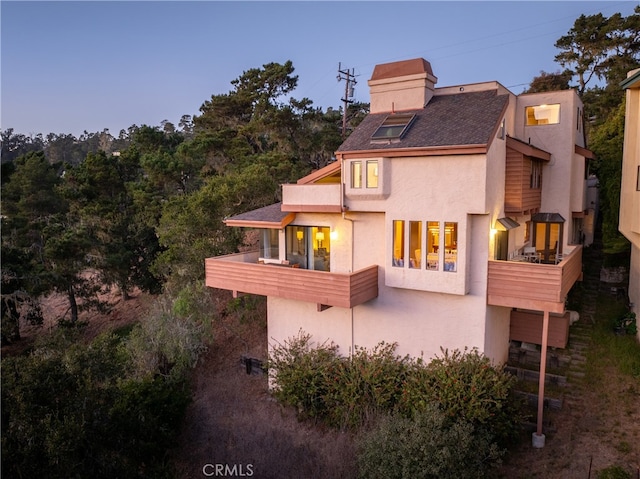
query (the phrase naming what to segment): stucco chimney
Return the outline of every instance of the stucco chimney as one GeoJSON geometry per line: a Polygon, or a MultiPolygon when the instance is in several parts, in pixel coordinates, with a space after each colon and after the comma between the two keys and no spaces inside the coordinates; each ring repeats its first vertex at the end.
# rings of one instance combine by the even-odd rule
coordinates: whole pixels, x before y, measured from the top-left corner
{"type": "Polygon", "coordinates": [[[437,79],[433,74],[430,63],[422,58],[377,65],[374,69],[372,76],[368,83],[370,90],[370,113],[378,113],[420,109],[428,103],[432,97],[437,79]]]}

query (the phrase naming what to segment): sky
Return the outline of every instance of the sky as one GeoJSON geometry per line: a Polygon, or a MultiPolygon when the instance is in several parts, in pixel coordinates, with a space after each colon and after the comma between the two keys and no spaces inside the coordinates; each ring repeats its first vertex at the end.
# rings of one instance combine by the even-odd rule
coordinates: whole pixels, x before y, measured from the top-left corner
{"type": "Polygon", "coordinates": [[[581,14],[630,15],[640,1],[434,1],[132,1],[0,1],[0,6],[0,129],[28,135],[55,133],[79,136],[85,131],[96,132],[108,129],[113,136],[133,125],[159,126],[165,119],[177,125],[183,115],[198,115],[200,106],[212,96],[232,92],[232,82],[246,71],[273,62],[292,61],[299,83],[292,96],[298,99],[305,97],[324,110],[341,106],[346,82],[338,80],[338,69],[352,71],[356,76],[354,101],[369,102],[368,80],[376,64],[422,57],[430,62],[439,87],[496,80],[518,95],[540,71],[559,72],[563,68],[553,60],[558,51],[553,44],[568,32],[581,14]]]}

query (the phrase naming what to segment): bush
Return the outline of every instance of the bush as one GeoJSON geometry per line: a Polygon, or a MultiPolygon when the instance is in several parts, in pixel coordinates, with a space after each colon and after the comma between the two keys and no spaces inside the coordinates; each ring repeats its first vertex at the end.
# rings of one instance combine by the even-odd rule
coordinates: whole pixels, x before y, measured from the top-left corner
{"type": "Polygon", "coordinates": [[[334,382],[337,380],[340,363],[337,346],[330,344],[323,344],[312,347],[311,336],[300,332],[298,336],[285,341],[284,343],[273,346],[268,363],[268,367],[274,383],[273,394],[283,404],[294,406],[297,410],[300,417],[307,418],[323,419],[329,416],[329,408],[326,400],[333,395],[334,382]]]}
{"type": "Polygon", "coordinates": [[[123,343],[127,339],[113,334],[103,334],[87,345],[77,342],[78,331],[61,328],[48,343],[40,342],[31,354],[3,359],[1,380],[2,410],[2,474],[7,477],[46,477],[50,478],[87,477],[100,478],[169,477],[170,468],[167,464],[167,451],[173,444],[189,398],[189,390],[184,377],[149,374],[144,378],[131,377],[131,356],[123,343]]]}
{"type": "Polygon", "coordinates": [[[476,427],[485,429],[501,443],[505,444],[518,436],[521,419],[521,406],[511,392],[517,378],[502,370],[492,366],[489,359],[475,350],[461,352],[457,350],[450,353],[445,350],[442,355],[425,365],[419,359],[415,364],[405,383],[399,410],[407,417],[431,403],[436,403],[448,418],[462,418],[476,427]]]}
{"type": "Polygon", "coordinates": [[[411,418],[395,414],[384,417],[373,429],[364,435],[360,444],[358,456],[359,477],[366,479],[442,479],[479,478],[486,477],[487,472],[499,463],[503,453],[497,447],[486,432],[475,430],[472,424],[461,418],[455,419],[450,418],[434,404],[428,403],[411,418]]]}
{"type": "Polygon", "coordinates": [[[410,418],[431,404],[437,404],[447,418],[459,418],[471,424],[475,430],[482,430],[501,444],[517,436],[521,419],[520,406],[511,393],[516,378],[490,365],[490,360],[476,350],[447,352],[427,364],[421,359],[402,358],[395,355],[396,344],[381,343],[370,351],[358,347],[351,358],[339,357],[337,345],[329,344],[312,345],[310,335],[300,332],[299,336],[272,347],[269,366],[275,397],[282,403],[296,407],[301,418],[313,418],[334,427],[355,429],[367,423],[368,417],[394,412],[410,418]]]}
{"type": "Polygon", "coordinates": [[[334,426],[350,428],[356,428],[366,423],[368,418],[377,414],[392,411],[398,403],[410,362],[409,358],[401,358],[395,355],[396,344],[382,342],[370,351],[364,348],[356,347],[353,356],[349,358],[342,358],[334,369],[334,377],[331,390],[330,405],[328,409],[328,423],[334,426]]]}
{"type": "Polygon", "coordinates": [[[145,378],[150,375],[159,374],[166,377],[181,378],[196,364],[200,356],[206,349],[205,339],[209,330],[208,325],[202,316],[196,313],[198,305],[193,305],[189,299],[190,294],[184,289],[175,300],[169,293],[158,298],[149,314],[131,332],[127,342],[127,349],[130,355],[133,369],[132,374],[137,378],[145,378]]]}

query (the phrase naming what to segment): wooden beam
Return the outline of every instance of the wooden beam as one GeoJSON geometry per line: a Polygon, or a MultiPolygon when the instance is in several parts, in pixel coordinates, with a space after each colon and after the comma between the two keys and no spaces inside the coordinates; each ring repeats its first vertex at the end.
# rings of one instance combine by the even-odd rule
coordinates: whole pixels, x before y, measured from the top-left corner
{"type": "Polygon", "coordinates": [[[543,436],[543,420],[544,398],[545,377],[546,371],[546,362],[548,338],[549,316],[549,311],[545,310],[543,314],[542,342],[541,351],[539,385],[537,417],[537,436],[539,437],[543,436]]]}

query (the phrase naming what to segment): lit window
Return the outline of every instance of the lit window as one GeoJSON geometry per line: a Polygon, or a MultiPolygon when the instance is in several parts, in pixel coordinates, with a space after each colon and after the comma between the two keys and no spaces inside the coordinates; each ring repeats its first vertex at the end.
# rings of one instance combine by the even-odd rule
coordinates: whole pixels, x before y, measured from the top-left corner
{"type": "Polygon", "coordinates": [[[375,132],[372,136],[372,140],[383,140],[400,139],[407,130],[415,115],[401,114],[392,114],[387,117],[379,128],[375,132]]]}
{"type": "Polygon", "coordinates": [[[544,104],[542,105],[526,107],[525,111],[526,115],[526,125],[529,126],[541,125],[556,124],[560,122],[559,114],[560,116],[560,104],[552,104],[548,105],[544,104]]]}
{"type": "Polygon", "coordinates": [[[329,227],[317,226],[310,227],[306,226],[287,226],[285,231],[286,233],[286,259],[290,265],[304,269],[326,271],[330,271],[331,231],[329,227]]]}
{"type": "Polygon", "coordinates": [[[409,267],[415,269],[419,269],[421,262],[422,227],[422,222],[418,221],[409,221],[409,254],[410,258],[409,267]]]}
{"type": "Polygon", "coordinates": [[[359,161],[352,161],[351,164],[351,188],[362,188],[362,163],[359,161]]]}
{"type": "Polygon", "coordinates": [[[378,160],[368,160],[366,163],[367,167],[366,180],[366,184],[367,188],[378,188],[378,160]]]}
{"type": "Polygon", "coordinates": [[[429,221],[427,224],[427,262],[426,269],[431,270],[439,270],[439,249],[440,237],[439,222],[429,221]]]}
{"type": "Polygon", "coordinates": [[[400,220],[393,220],[393,251],[392,262],[393,266],[400,267],[404,267],[404,221],[400,220]]]}
{"type": "Polygon", "coordinates": [[[457,223],[453,222],[445,222],[445,250],[444,271],[455,272],[457,271],[457,223]]]}

